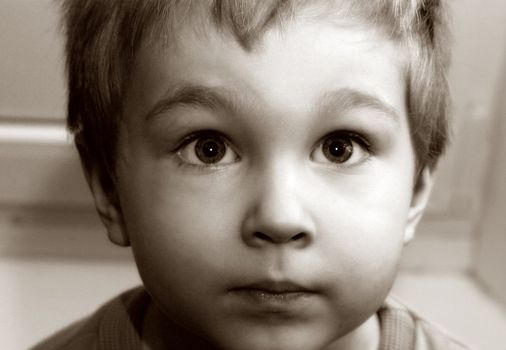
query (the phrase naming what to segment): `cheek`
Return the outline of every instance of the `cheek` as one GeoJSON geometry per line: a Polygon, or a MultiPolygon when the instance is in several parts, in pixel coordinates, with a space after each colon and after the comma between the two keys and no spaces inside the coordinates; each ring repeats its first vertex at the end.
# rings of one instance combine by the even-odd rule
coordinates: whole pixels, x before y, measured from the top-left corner
{"type": "Polygon", "coordinates": [[[392,212],[387,212],[387,208],[382,208],[372,213],[366,213],[358,214],[354,212],[330,223],[329,227],[325,230],[326,234],[322,239],[321,246],[323,250],[322,255],[329,258],[325,265],[334,267],[337,277],[344,280],[340,285],[357,290],[369,290],[376,283],[380,284],[384,281],[389,281],[396,270],[402,249],[404,228],[402,214],[398,217],[392,212]]]}
{"type": "MultiPolygon", "coordinates": [[[[140,269],[157,271],[158,275],[166,278],[202,280],[209,276],[219,276],[219,272],[226,269],[225,257],[230,258],[238,239],[238,214],[234,213],[235,208],[227,205],[228,190],[220,189],[215,186],[210,190],[197,189],[184,183],[184,179],[180,179],[176,184],[168,177],[146,175],[138,186],[132,181],[127,195],[124,199],[124,214],[133,250],[140,269]]],[[[152,173],[164,173],[160,171],[152,173]]]]}
{"type": "Polygon", "coordinates": [[[321,265],[330,266],[327,272],[327,280],[335,280],[336,291],[347,304],[357,310],[367,308],[368,300],[372,306],[381,301],[387,294],[394,280],[400,255],[402,251],[404,230],[408,214],[411,198],[410,194],[411,182],[400,177],[379,178],[371,185],[370,179],[365,179],[363,183],[352,185],[362,190],[347,194],[342,187],[351,188],[351,184],[341,184],[339,194],[327,199],[332,205],[322,205],[318,207],[321,244],[321,256],[325,256],[328,260],[321,265]]]}
{"type": "Polygon", "coordinates": [[[339,229],[332,232],[334,238],[323,240],[322,256],[328,257],[323,264],[326,269],[324,279],[333,283],[328,289],[333,301],[332,307],[336,315],[340,315],[343,329],[352,329],[372,315],[383,302],[387,296],[395,279],[402,247],[402,225],[385,221],[397,221],[393,218],[386,220],[385,215],[373,214],[344,218],[333,224],[339,229]]]}

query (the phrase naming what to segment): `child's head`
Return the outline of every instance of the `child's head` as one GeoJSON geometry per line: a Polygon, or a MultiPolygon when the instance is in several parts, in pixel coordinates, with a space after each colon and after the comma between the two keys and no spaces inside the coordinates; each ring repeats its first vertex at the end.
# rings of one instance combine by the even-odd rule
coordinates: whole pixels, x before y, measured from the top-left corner
{"type": "Polygon", "coordinates": [[[102,218],[114,243],[131,244],[143,282],[157,304],[174,324],[219,347],[249,349],[317,349],[329,344],[354,344],[374,333],[373,316],[392,285],[403,244],[410,240],[429,196],[431,173],[446,144],[447,120],[446,51],[444,45],[443,11],[439,1],[370,0],[358,1],[109,1],[66,1],[67,45],[69,77],[69,125],[72,130],[102,218]]]}

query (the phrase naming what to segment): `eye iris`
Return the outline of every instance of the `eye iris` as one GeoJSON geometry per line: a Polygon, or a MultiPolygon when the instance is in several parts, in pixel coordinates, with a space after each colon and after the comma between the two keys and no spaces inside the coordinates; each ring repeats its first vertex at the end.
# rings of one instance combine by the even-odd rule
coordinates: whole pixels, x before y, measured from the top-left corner
{"type": "Polygon", "coordinates": [[[225,156],[226,150],[226,146],[223,141],[212,138],[203,138],[198,141],[195,146],[195,151],[197,156],[203,163],[210,164],[215,163],[221,160],[225,156]]]}
{"type": "Polygon", "coordinates": [[[346,138],[340,137],[331,137],[324,141],[323,148],[324,155],[331,161],[338,163],[342,163],[348,160],[351,156],[353,152],[353,146],[350,140],[346,138]]]}

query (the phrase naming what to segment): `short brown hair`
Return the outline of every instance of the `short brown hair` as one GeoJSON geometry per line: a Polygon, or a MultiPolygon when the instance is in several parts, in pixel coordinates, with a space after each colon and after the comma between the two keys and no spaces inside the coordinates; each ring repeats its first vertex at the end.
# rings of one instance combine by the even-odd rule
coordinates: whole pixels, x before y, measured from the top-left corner
{"type": "Polygon", "coordinates": [[[445,148],[448,136],[448,90],[446,74],[449,59],[447,38],[446,15],[443,0],[316,0],[310,1],[278,0],[62,0],[66,40],[68,83],[68,107],[67,124],[74,137],[86,174],[93,169],[98,170],[104,188],[113,190],[115,175],[115,162],[118,127],[122,112],[122,97],[127,86],[132,65],[139,45],[145,40],[166,40],[177,25],[200,14],[221,29],[228,31],[246,50],[272,25],[278,24],[298,11],[311,5],[325,6],[323,13],[360,18],[386,31],[408,54],[406,73],[407,94],[406,99],[411,136],[415,151],[417,168],[434,168],[445,148]]]}

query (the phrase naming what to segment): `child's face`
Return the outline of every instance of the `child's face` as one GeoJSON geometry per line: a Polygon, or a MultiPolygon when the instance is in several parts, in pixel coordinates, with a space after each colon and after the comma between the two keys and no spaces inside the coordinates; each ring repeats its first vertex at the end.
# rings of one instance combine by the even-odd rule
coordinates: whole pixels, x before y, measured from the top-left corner
{"type": "Polygon", "coordinates": [[[245,52],[233,39],[210,28],[205,36],[195,36],[191,30],[182,33],[176,47],[165,49],[146,46],[140,50],[125,103],[125,116],[119,132],[118,193],[124,224],[142,277],[149,292],[173,321],[225,349],[315,349],[352,338],[382,303],[391,287],[406,234],[415,225],[413,200],[414,156],[408,129],[402,59],[398,48],[381,35],[358,26],[340,26],[322,21],[292,23],[283,33],[271,28],[252,52],[245,52]]]}

